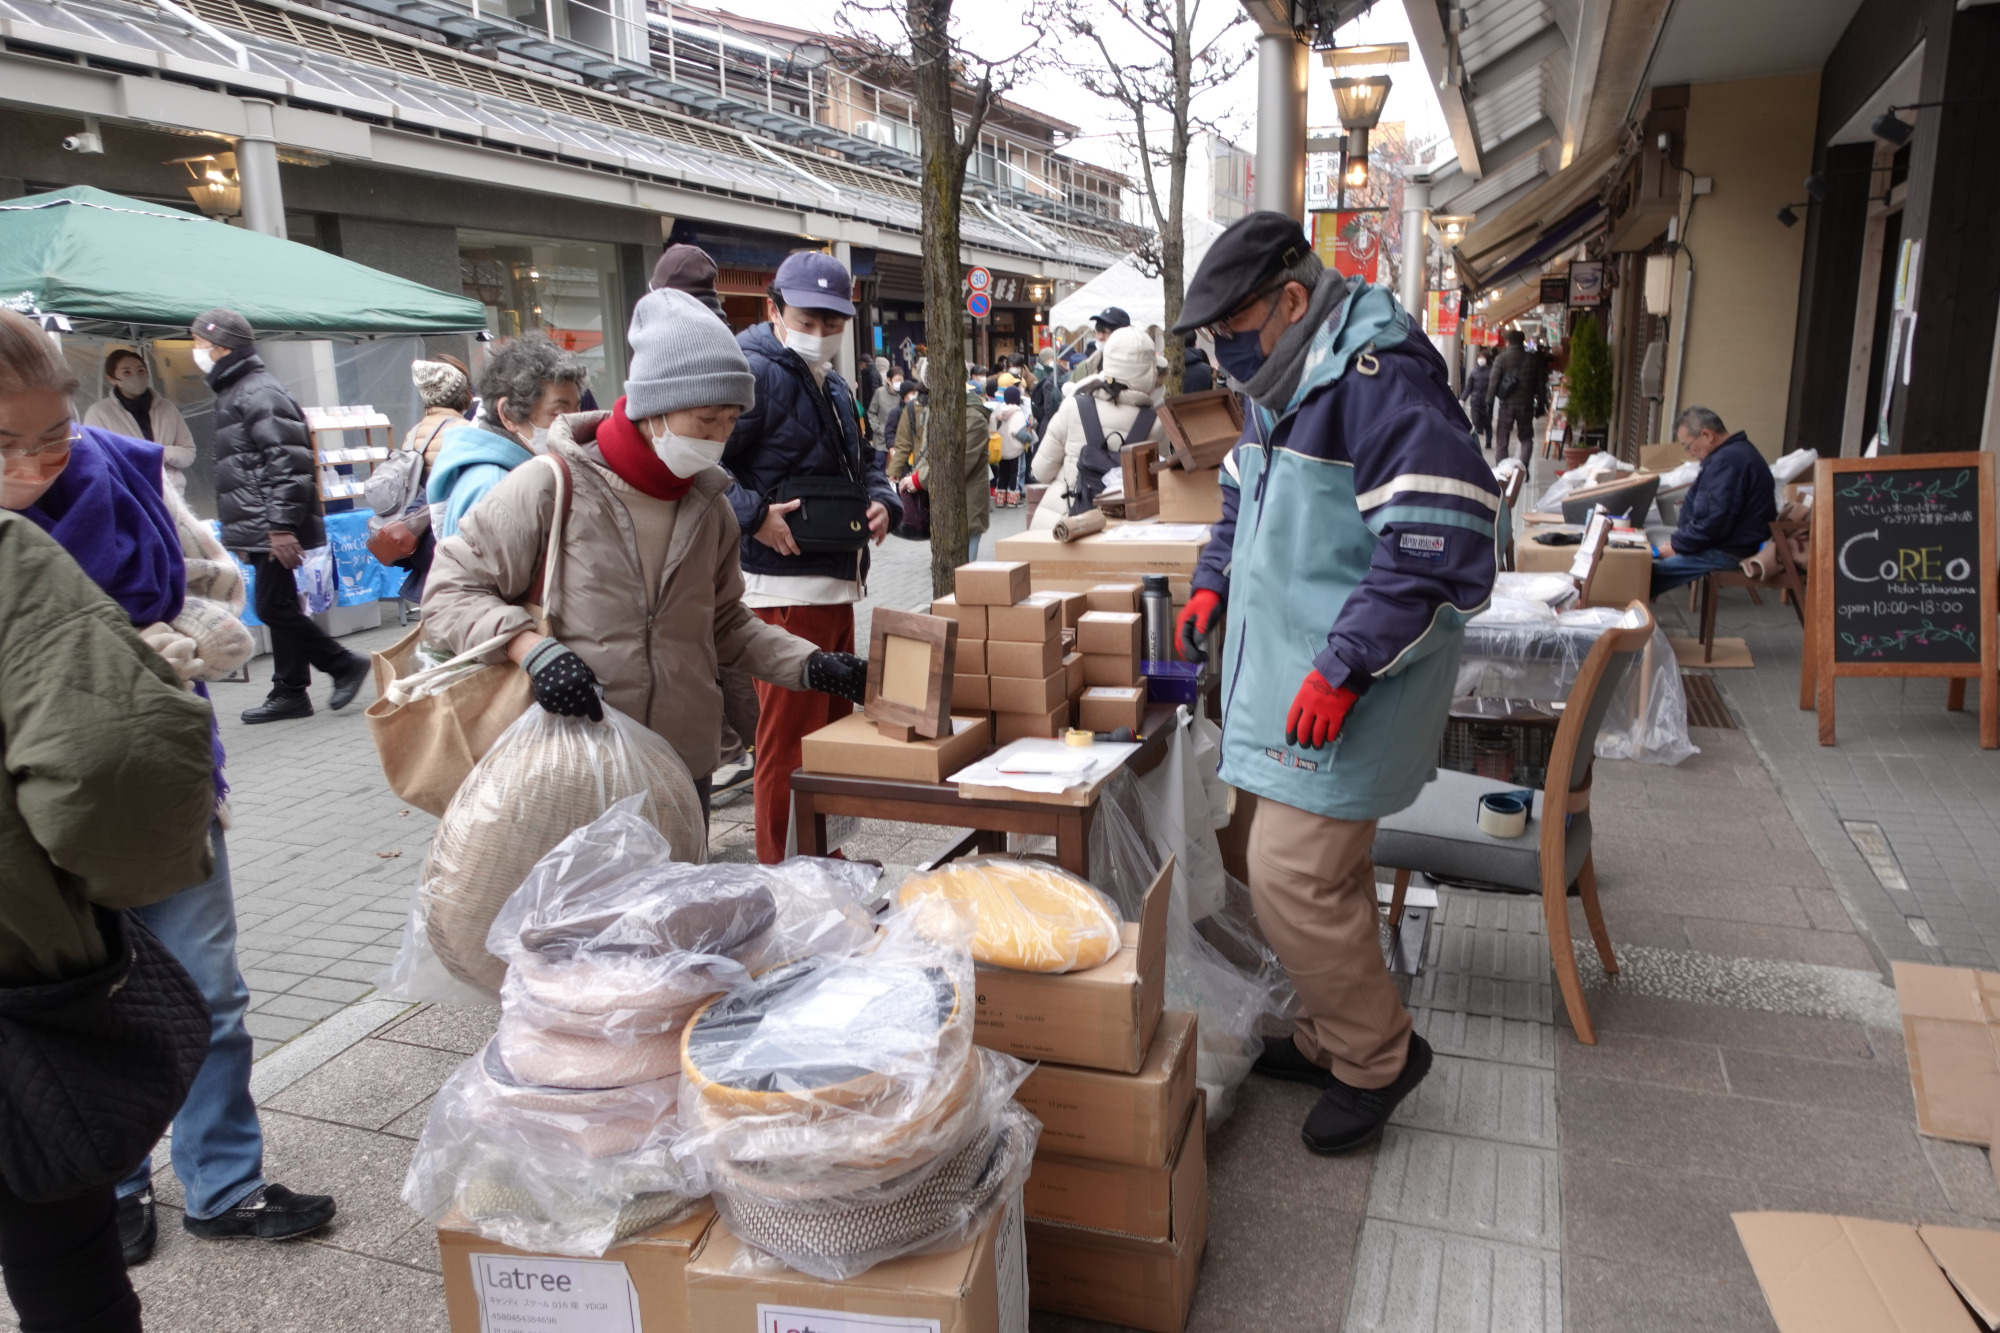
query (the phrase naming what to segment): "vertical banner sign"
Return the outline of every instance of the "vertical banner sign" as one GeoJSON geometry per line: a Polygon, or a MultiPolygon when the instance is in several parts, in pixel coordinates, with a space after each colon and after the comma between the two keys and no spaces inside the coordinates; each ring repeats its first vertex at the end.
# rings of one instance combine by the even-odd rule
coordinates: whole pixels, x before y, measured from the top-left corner
{"type": "Polygon", "coordinates": [[[1325,265],[1344,275],[1360,278],[1371,283],[1378,282],[1382,214],[1378,211],[1315,212],[1315,249],[1325,265]]]}
{"type": "Polygon", "coordinates": [[[1575,306],[1597,306],[1603,304],[1605,296],[1605,264],[1601,261],[1573,261],[1568,266],[1568,304],[1575,306]]]}
{"type": "Polygon", "coordinates": [[[1427,293],[1427,331],[1442,336],[1448,336],[1459,331],[1459,293],[1455,290],[1432,290],[1427,293]]]}
{"type": "Polygon", "coordinates": [[[1980,680],[1981,748],[2000,748],[2000,640],[1996,640],[1996,614],[1993,456],[1985,453],[1939,453],[1884,458],[1822,459],[1817,466],[1812,540],[1811,641],[1806,667],[1815,677],[1821,745],[1835,744],[1834,686],[1838,676],[1940,677],[1950,679],[1946,708],[1962,709],[1965,679],[1980,680]]]}

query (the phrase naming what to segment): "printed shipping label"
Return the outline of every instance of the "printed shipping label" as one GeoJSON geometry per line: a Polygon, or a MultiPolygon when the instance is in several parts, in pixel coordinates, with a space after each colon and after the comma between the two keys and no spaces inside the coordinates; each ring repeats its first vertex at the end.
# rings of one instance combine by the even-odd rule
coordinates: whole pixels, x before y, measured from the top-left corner
{"type": "Polygon", "coordinates": [[[772,1305],[760,1303],[758,1307],[758,1333],[941,1333],[941,1322],[933,1319],[887,1316],[772,1305]]]}
{"type": "Polygon", "coordinates": [[[613,1261],[513,1256],[475,1253],[470,1256],[479,1305],[482,1333],[641,1333],[637,1293],[624,1263],[613,1261]]]}

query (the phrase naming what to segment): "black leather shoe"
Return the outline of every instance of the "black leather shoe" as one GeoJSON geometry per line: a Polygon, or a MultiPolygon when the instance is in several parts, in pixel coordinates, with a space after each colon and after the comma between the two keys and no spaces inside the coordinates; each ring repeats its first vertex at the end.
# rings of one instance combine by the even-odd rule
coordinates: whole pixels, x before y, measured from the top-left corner
{"type": "Polygon", "coordinates": [[[351,655],[349,664],[333,673],[335,684],[329,703],[330,710],[337,711],[354,701],[372,671],[369,661],[357,655],[351,655]]]}
{"type": "Polygon", "coordinates": [[[1316,1087],[1325,1088],[1333,1082],[1333,1076],[1328,1070],[1311,1062],[1301,1053],[1290,1035],[1264,1038],[1264,1050],[1253,1065],[1254,1072],[1269,1077],[1308,1084],[1316,1087]]]}
{"type": "Polygon", "coordinates": [[[1318,1154],[1340,1153],[1366,1144],[1378,1136],[1395,1108],[1427,1075],[1432,1065],[1432,1049],[1422,1037],[1412,1033],[1405,1068],[1391,1084],[1378,1089],[1357,1089],[1333,1077],[1307,1118],[1301,1136],[1307,1147],[1318,1154]]]}
{"type": "Polygon", "coordinates": [[[253,725],[275,721],[301,719],[312,716],[314,710],[309,698],[304,695],[282,695],[274,693],[262,703],[241,713],[242,723],[253,725]]]}
{"type": "Polygon", "coordinates": [[[291,1238],[316,1230],[330,1222],[336,1213],[335,1200],[329,1196],[299,1195],[274,1182],[261,1188],[235,1207],[211,1219],[197,1219],[190,1215],[183,1216],[184,1227],[190,1234],[205,1238],[249,1238],[276,1240],[291,1238]]]}
{"type": "Polygon", "coordinates": [[[116,1225],[125,1263],[128,1268],[143,1264],[151,1256],[158,1238],[153,1192],[148,1188],[137,1194],[119,1198],[116,1203],[116,1225]]]}

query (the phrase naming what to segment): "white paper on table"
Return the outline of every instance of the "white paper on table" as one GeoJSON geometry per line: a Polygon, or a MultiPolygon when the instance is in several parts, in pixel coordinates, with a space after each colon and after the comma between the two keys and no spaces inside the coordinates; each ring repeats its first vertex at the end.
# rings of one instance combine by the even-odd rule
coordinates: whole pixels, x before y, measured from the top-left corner
{"type": "Polygon", "coordinates": [[[1060,739],[1030,738],[1016,741],[947,778],[950,783],[1004,788],[1038,794],[1059,794],[1070,789],[1084,787],[1109,774],[1140,748],[1136,743],[1096,743],[1088,747],[1069,747],[1060,739]],[[1065,753],[1082,762],[1080,766],[1060,759],[1065,753]],[[1011,771],[1033,765],[1041,771],[1011,771]]]}
{"type": "Polygon", "coordinates": [[[1210,536],[1210,527],[1205,524],[1142,523],[1127,523],[1098,534],[1099,540],[1113,542],[1123,541],[1206,542],[1210,536]]]}

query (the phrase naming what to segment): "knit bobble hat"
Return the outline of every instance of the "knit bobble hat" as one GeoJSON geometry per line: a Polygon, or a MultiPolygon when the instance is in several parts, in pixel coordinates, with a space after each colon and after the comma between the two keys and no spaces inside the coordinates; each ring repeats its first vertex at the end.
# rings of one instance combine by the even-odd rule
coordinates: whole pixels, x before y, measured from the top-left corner
{"type": "Polygon", "coordinates": [[[412,378],[424,406],[462,406],[469,396],[469,380],[462,368],[442,360],[418,360],[411,363],[412,378]]]}
{"type": "Polygon", "coordinates": [[[242,350],[254,346],[254,332],[243,315],[229,308],[214,308],[198,316],[191,326],[191,332],[212,344],[233,350],[242,350]]]}
{"type": "Polygon", "coordinates": [[[626,413],[633,422],[685,408],[731,405],[747,410],[754,404],[755,382],[746,359],[730,330],[693,297],[674,288],[653,290],[638,302],[627,336],[632,358],[625,383],[626,413]]]}

